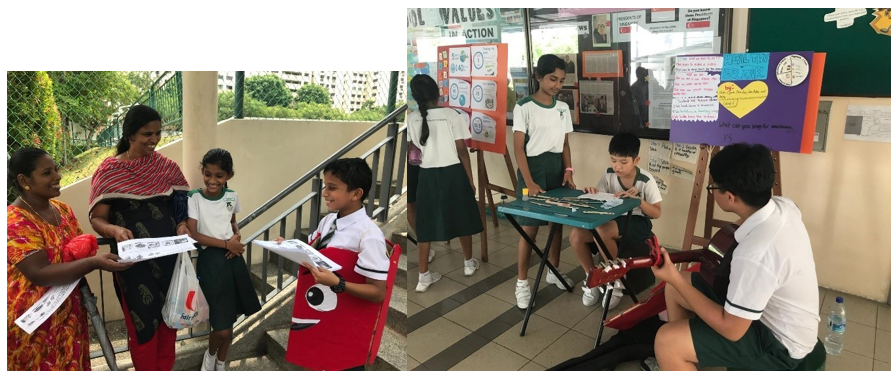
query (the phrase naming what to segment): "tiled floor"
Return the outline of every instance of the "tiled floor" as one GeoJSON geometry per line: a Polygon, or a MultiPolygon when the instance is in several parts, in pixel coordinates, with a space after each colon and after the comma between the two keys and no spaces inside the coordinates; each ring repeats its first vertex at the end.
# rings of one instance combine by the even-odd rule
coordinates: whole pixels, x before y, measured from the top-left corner
{"type": "MultiPolygon", "coordinates": [[[[443,274],[443,279],[421,294],[414,291],[418,278],[418,254],[415,246],[409,243],[408,258],[408,327],[408,366],[410,370],[544,370],[571,358],[580,356],[593,348],[602,311],[599,306],[585,307],[581,304],[581,286],[584,275],[567,240],[569,228],[564,228],[560,270],[576,282],[572,294],[542,282],[539,287],[536,309],[530,319],[525,336],[519,336],[525,311],[516,309],[514,291],[516,276],[516,244],[520,236],[505,219],[495,229],[490,218],[487,227],[488,232],[489,260],[471,278],[463,275],[463,257],[459,241],[433,244],[436,256],[429,268],[443,274]]],[[[847,306],[848,329],[843,352],[840,356],[827,356],[826,370],[889,370],[890,332],[890,306],[853,296],[819,288],[820,308],[828,308],[836,296],[843,296],[847,306]]],[[[531,288],[538,266],[534,252],[528,274],[531,288]]],[[[617,370],[640,370],[637,361],[617,365],[617,370]]],[[[480,237],[473,236],[474,257],[479,258],[480,237]]],[[[535,243],[543,246],[548,230],[543,227],[535,243]]],[[[604,342],[617,332],[608,327],[601,338],[604,342]]],[[[819,327],[819,337],[824,337],[824,325],[819,327]]],[[[610,312],[609,316],[619,313],[617,309],[610,312]]],[[[822,315],[822,322],[826,322],[826,315],[822,315]]],[[[624,300],[620,308],[627,306],[624,300]]]]}

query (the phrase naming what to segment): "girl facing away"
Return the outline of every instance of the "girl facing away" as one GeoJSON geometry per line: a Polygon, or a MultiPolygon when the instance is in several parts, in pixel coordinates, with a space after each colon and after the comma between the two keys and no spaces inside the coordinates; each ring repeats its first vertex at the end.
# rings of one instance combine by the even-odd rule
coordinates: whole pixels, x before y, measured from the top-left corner
{"type": "Polygon", "coordinates": [[[429,269],[431,242],[446,241],[459,237],[464,255],[464,276],[472,276],[480,266],[480,262],[472,256],[472,235],[482,232],[483,228],[476,201],[469,155],[464,140],[471,138],[468,115],[462,111],[438,107],[439,89],[434,79],[426,75],[416,75],[411,81],[411,94],[420,107],[408,116],[408,140],[422,150],[422,155],[416,193],[416,229],[418,240],[419,262],[419,277],[416,292],[425,292],[428,287],[441,279],[441,274],[429,269]]]}

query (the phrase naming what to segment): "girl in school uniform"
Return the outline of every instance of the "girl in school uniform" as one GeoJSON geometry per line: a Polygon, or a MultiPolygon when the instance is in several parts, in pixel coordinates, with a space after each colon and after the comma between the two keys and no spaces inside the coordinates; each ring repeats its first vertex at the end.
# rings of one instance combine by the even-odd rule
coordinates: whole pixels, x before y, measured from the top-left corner
{"type": "Polygon", "coordinates": [[[419,255],[419,279],[416,292],[425,292],[430,285],[440,280],[441,274],[429,270],[430,243],[459,237],[465,257],[464,274],[471,277],[479,267],[481,262],[472,257],[472,235],[482,232],[483,228],[475,199],[474,188],[469,156],[464,140],[471,137],[466,114],[454,109],[438,107],[439,89],[434,79],[426,75],[416,75],[411,81],[411,93],[420,108],[407,116],[409,141],[421,149],[422,155],[416,193],[416,227],[419,255]]]}
{"type": "MultiPolygon", "coordinates": [[[[540,57],[535,70],[535,78],[538,84],[537,93],[520,100],[514,108],[513,117],[513,139],[515,156],[518,164],[518,172],[517,198],[521,198],[525,187],[531,196],[564,186],[575,188],[572,177],[571,157],[567,134],[573,131],[571,113],[567,104],[562,101],[557,101],[556,97],[562,88],[566,73],[566,63],[556,55],[548,54],[540,57]]],[[[518,278],[515,291],[518,307],[524,309],[528,307],[531,295],[527,275],[531,250],[530,246],[522,236],[518,244],[518,278]]],[[[521,217],[515,218],[531,239],[535,242],[539,226],[549,225],[547,222],[521,217]]],[[[558,228],[550,246],[549,261],[555,268],[559,268],[559,258],[562,230],[558,228]]],[[[549,272],[545,275],[547,283],[563,288],[562,282],[553,274],[549,272]]],[[[567,284],[572,285],[571,279],[561,274],[567,284]]]]}
{"type": "Polygon", "coordinates": [[[212,330],[209,337],[209,348],[203,357],[202,371],[225,371],[226,355],[232,340],[232,328],[238,316],[242,314],[248,316],[259,311],[261,307],[252,284],[247,266],[242,257],[244,250],[235,215],[241,208],[237,193],[227,187],[226,182],[234,176],[232,156],[225,150],[216,148],[208,151],[201,161],[201,169],[205,187],[188,192],[188,216],[187,225],[192,235],[201,246],[197,266],[197,275],[200,285],[209,305],[209,322],[212,330]]]}

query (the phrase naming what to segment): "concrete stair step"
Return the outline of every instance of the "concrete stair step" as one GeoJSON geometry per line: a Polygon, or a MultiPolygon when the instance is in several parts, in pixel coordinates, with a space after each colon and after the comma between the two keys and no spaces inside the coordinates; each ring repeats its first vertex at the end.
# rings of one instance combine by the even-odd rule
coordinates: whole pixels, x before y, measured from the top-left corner
{"type": "MultiPolygon", "coordinates": [[[[262,273],[265,266],[260,263],[256,263],[249,266],[250,276],[254,287],[257,292],[266,294],[272,291],[277,287],[278,273],[278,257],[275,253],[270,253],[271,257],[267,264],[267,277],[262,280],[262,273]]],[[[293,262],[288,260],[284,260],[284,268],[281,274],[284,288],[288,285],[286,281],[295,276],[298,269],[297,265],[293,262]]]]}
{"type": "Polygon", "coordinates": [[[384,331],[379,351],[376,359],[372,365],[367,370],[380,371],[407,371],[407,340],[406,335],[400,334],[387,326],[384,331]]]}
{"type": "Polygon", "coordinates": [[[227,371],[275,371],[280,370],[278,365],[269,355],[263,355],[261,356],[251,357],[227,362],[227,371]]]}
{"type": "Polygon", "coordinates": [[[407,334],[407,290],[403,287],[396,285],[393,289],[391,297],[388,315],[386,323],[386,327],[390,328],[394,331],[404,336],[407,334]]]}

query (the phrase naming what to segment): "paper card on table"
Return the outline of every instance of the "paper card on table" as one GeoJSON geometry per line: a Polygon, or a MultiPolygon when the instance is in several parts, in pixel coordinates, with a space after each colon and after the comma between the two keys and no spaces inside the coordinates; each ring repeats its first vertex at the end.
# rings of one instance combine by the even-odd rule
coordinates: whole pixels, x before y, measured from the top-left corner
{"type": "Polygon", "coordinates": [[[674,160],[692,163],[696,163],[698,157],[699,151],[699,146],[695,144],[691,144],[675,143],[674,148],[672,155],[672,159],[674,160]]]}
{"type": "Polygon", "coordinates": [[[471,71],[471,56],[470,47],[449,48],[449,73],[450,77],[470,77],[471,71]]]}
{"type": "Polygon", "coordinates": [[[471,88],[470,83],[464,80],[456,79],[449,79],[449,106],[456,107],[462,107],[469,108],[470,104],[471,88]]]}
{"type": "Polygon", "coordinates": [[[252,243],[276,253],[301,265],[304,262],[319,268],[324,268],[334,272],[343,268],[331,260],[309,245],[296,239],[285,240],[279,244],[273,241],[254,240],[252,243]]]}
{"type": "Polygon", "coordinates": [[[498,55],[498,48],[494,45],[490,45],[488,46],[472,46],[472,76],[481,77],[497,77],[498,55]]]}
{"type": "Polygon", "coordinates": [[[65,285],[55,286],[46,291],[38,300],[35,304],[31,306],[28,310],[15,320],[15,324],[31,335],[35,329],[41,325],[62,305],[79,283],[80,279],[70,283],[65,285]]]}
{"type": "Polygon", "coordinates": [[[671,167],[671,174],[673,177],[677,177],[685,179],[689,181],[694,181],[694,174],[692,170],[673,164],[671,167]]]}
{"type": "Polygon", "coordinates": [[[490,80],[478,80],[474,79],[472,82],[472,89],[471,93],[472,101],[472,109],[477,110],[495,111],[497,102],[496,94],[497,92],[497,83],[490,80]]]}
{"type": "Polygon", "coordinates": [[[616,198],[613,193],[597,192],[599,193],[591,194],[584,194],[579,196],[578,198],[581,199],[587,199],[604,201],[611,200],[616,198]]]}
{"type": "Polygon", "coordinates": [[[119,257],[125,261],[142,261],[185,252],[192,250],[196,250],[196,246],[194,245],[197,241],[186,235],[157,238],[149,238],[133,239],[118,243],[119,257]]]}
{"type": "Polygon", "coordinates": [[[496,124],[495,120],[485,114],[474,111],[472,114],[470,125],[472,138],[473,140],[491,143],[495,143],[496,128],[496,124]]]}

